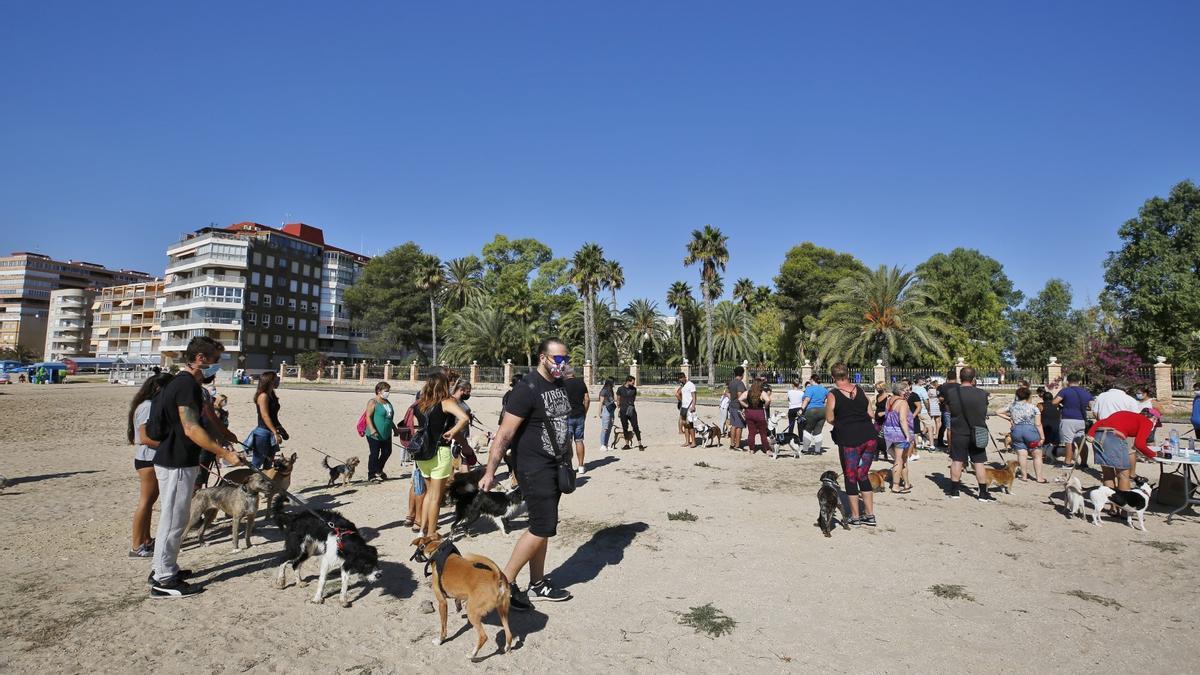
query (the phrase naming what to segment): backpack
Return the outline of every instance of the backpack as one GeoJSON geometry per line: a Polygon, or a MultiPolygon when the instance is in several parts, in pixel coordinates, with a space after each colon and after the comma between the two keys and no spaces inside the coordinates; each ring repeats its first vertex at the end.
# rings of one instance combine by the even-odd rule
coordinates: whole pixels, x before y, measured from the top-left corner
{"type": "MultiPolygon", "coordinates": [[[[170,424],[165,414],[167,404],[164,394],[170,383],[163,387],[151,400],[151,411],[146,423],[146,434],[152,440],[160,442],[165,440],[170,431],[170,424]]],[[[183,372],[174,377],[186,376],[191,377],[189,373],[183,372]]]]}
{"type": "Polygon", "coordinates": [[[404,429],[408,431],[409,438],[405,443],[406,452],[409,458],[415,461],[424,461],[434,458],[437,452],[436,440],[429,433],[426,415],[420,411],[414,403],[409,409],[405,417],[405,425],[404,429]]]}

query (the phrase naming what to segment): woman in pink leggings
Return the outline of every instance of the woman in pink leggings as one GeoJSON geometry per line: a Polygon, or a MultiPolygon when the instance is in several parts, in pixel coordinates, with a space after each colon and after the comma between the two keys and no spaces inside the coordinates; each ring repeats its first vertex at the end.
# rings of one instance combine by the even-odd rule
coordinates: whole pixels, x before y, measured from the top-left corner
{"type": "Polygon", "coordinates": [[[860,387],[849,382],[847,365],[839,363],[830,368],[835,385],[826,402],[826,422],[832,425],[832,437],[838,448],[845,479],[845,490],[847,494],[851,513],[850,525],[876,526],[876,522],[873,510],[873,492],[868,476],[876,452],[877,432],[868,409],[867,395],[860,387]]]}

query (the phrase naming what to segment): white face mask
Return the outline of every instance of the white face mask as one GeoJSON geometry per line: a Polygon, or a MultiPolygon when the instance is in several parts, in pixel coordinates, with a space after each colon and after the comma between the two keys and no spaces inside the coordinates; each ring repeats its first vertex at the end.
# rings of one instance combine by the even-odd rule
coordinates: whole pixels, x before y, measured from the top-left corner
{"type": "Polygon", "coordinates": [[[389,390],[384,390],[379,393],[379,395],[382,399],[386,400],[389,398],[390,392],[389,390]]]}

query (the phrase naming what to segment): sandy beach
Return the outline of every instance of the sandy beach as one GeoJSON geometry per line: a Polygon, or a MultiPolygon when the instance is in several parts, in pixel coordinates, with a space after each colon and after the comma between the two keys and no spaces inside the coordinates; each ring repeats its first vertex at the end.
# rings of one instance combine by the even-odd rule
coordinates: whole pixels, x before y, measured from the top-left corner
{"type": "MultiPolygon", "coordinates": [[[[282,545],[273,523],[256,528],[253,549],[232,554],[227,520],[219,520],[205,549],[186,539],[180,561],[207,590],[195,599],[159,601],[147,598],[148,560],[126,558],[137,484],[123,430],[132,388],[95,384],[11,385],[0,390],[0,471],[11,483],[0,494],[0,517],[6,525],[0,555],[0,670],[11,672],[412,672],[424,666],[505,671],[738,672],[1188,672],[1200,658],[1200,643],[1191,638],[1200,598],[1195,570],[1200,569],[1200,524],[1194,515],[1166,524],[1163,506],[1153,505],[1144,534],[1111,519],[1099,528],[1062,514],[1062,486],[1020,482],[996,504],[946,500],[937,482],[949,471],[944,453],[925,453],[913,466],[913,493],[876,495],[877,529],[838,530],[827,540],[814,525],[819,473],[837,467],[836,455],[774,460],[721,449],[680,449],[673,402],[638,402],[647,450],[598,452],[599,420],[588,419],[589,469],[576,493],[562,499],[560,535],[551,541],[548,570],[575,598],[511,617],[518,648],[472,667],[466,620],[450,617],[451,641],[434,647],[437,618],[418,609],[432,595],[420,565],[410,562],[412,533],[402,526],[408,480],[327,489],[318,449],[340,457],[366,457],[366,444],[353,429],[368,393],[282,390],[282,419],[292,435],[284,450],[300,453],[292,488],[316,506],[341,510],[385,556],[380,583],[351,588],[352,607],[308,604],[312,588],[273,589],[270,576],[281,560],[282,545]],[[738,622],[730,633],[713,639],[679,623],[680,614],[710,602],[738,622]],[[967,598],[942,598],[930,590],[937,585],[960,585],[967,598]],[[687,510],[696,521],[670,520],[667,513],[687,510]]],[[[482,523],[458,547],[504,564],[515,540],[482,523]]],[[[251,388],[227,388],[235,433],[252,427],[251,388]]],[[[494,426],[500,398],[493,392],[478,392],[470,402],[485,425],[494,426]]],[[[1159,468],[1142,463],[1140,472],[1157,482],[1159,468]]],[[[487,619],[493,653],[499,621],[487,619]]],[[[392,397],[401,411],[412,396],[398,393],[392,397]]],[[[392,477],[408,473],[389,465],[392,477]]],[[[1099,481],[1085,474],[1085,488],[1099,481]]]]}

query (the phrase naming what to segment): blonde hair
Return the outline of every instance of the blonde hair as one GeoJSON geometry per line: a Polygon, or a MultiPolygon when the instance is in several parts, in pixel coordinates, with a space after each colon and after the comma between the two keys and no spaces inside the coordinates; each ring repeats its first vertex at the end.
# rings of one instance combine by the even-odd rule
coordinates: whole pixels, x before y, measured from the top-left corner
{"type": "Polygon", "coordinates": [[[436,371],[430,374],[417,399],[416,404],[421,413],[426,413],[436,405],[450,397],[449,379],[445,373],[436,371]]]}

